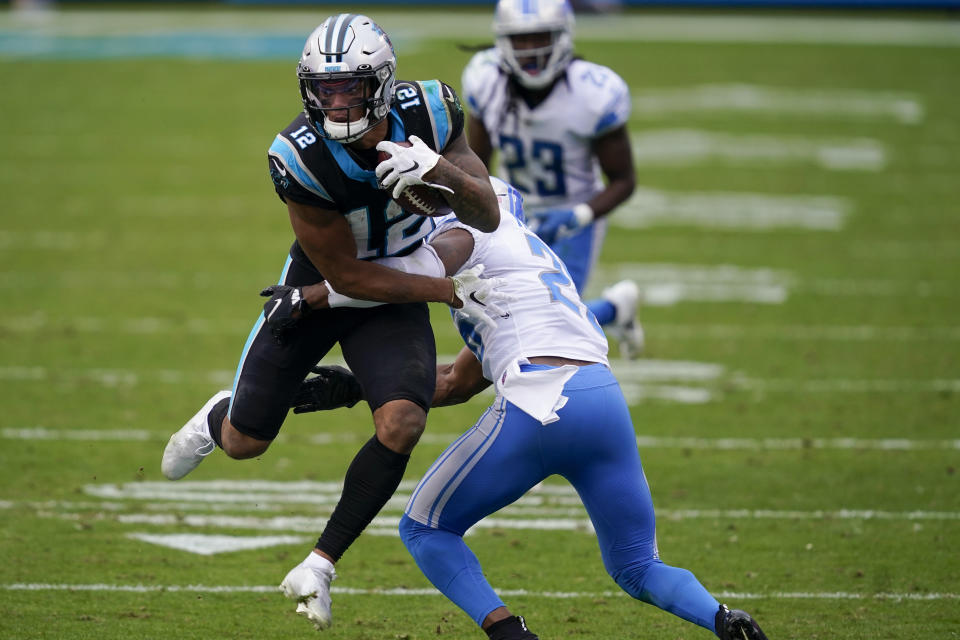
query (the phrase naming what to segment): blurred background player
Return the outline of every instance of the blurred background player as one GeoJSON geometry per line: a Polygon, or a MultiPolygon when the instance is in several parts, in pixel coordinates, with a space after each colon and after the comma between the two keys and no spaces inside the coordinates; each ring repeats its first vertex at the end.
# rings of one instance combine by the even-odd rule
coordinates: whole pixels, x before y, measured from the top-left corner
{"type": "Polygon", "coordinates": [[[498,286],[497,303],[454,312],[454,318],[466,345],[452,364],[439,367],[433,406],[462,403],[495,382],[497,397],[476,423],[437,458],[413,492],[399,526],[402,540],[430,582],[463,610],[494,640],[537,640],[522,618],[513,615],[488,583],[477,559],[464,542],[463,534],[483,518],[516,501],[534,486],[555,473],[573,484],[594,525],[606,570],[626,593],[701,626],[725,640],[766,640],[766,636],[746,612],[728,609],[709,594],[690,571],[662,563],[658,552],[652,499],[640,459],[628,406],[607,362],[607,340],[580,299],[565,266],[543,242],[524,226],[520,194],[494,177],[501,208],[501,223],[494,233],[480,234],[450,216],[443,219],[419,253],[429,255],[386,259],[381,262],[411,273],[425,273],[421,265],[435,265],[434,276],[481,268],[498,286]]]}
{"type": "MultiPolygon", "coordinates": [[[[496,229],[500,214],[485,166],[468,147],[463,131],[463,113],[454,90],[438,80],[411,82],[395,81],[397,59],[390,39],[369,17],[341,13],[328,18],[308,36],[297,68],[303,111],[277,135],[267,155],[275,190],[286,206],[295,237],[278,284],[262,292],[269,297],[243,348],[232,390],[219,391],[169,440],[161,462],[162,473],[173,481],[186,475],[218,446],[231,458],[246,459],[261,455],[276,437],[303,379],[336,343],[361,385],[373,417],[375,433],[355,456],[346,473],[342,495],[313,552],[295,570],[304,593],[327,594],[334,564],[395,492],[424,425],[435,387],[435,345],[426,301],[455,303],[454,282],[444,279],[412,279],[370,261],[373,257],[409,254],[417,249],[434,226],[434,220],[402,210],[392,198],[394,183],[441,185],[462,219],[482,230],[496,229]],[[326,280],[351,296],[398,303],[362,309],[326,309],[308,314],[301,287],[326,280]],[[412,147],[395,147],[382,181],[378,181],[376,144],[385,141],[412,141],[412,147]]],[[[329,606],[304,612],[320,629],[330,625],[329,606]]]]}
{"type": "MultiPolygon", "coordinates": [[[[600,253],[606,229],[605,217],[630,196],[636,183],[630,142],[626,126],[631,106],[628,86],[611,69],[573,57],[573,11],[566,0],[499,0],[493,22],[496,47],[476,53],[464,70],[461,86],[469,109],[467,131],[469,144],[489,168],[494,150],[498,151],[498,176],[522,191],[528,224],[565,263],[580,295],[584,292],[592,269],[600,253]]],[[[602,325],[613,331],[624,357],[635,357],[643,348],[643,332],[636,318],[639,291],[635,283],[626,279],[605,289],[601,298],[586,303],[602,325]]]]}

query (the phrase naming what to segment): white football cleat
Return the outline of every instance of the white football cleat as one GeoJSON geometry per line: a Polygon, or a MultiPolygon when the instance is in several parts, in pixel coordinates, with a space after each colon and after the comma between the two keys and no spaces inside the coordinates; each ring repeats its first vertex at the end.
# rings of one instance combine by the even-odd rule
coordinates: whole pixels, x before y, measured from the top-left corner
{"type": "Polygon", "coordinates": [[[164,450],[161,463],[161,470],[164,476],[171,480],[177,480],[186,475],[199,465],[202,460],[217,447],[209,434],[207,423],[207,416],[214,406],[222,399],[230,396],[230,391],[223,390],[218,392],[180,429],[171,436],[164,450]]]}
{"type": "Polygon", "coordinates": [[[631,280],[623,280],[612,285],[603,291],[602,297],[614,305],[616,312],[611,332],[618,340],[621,357],[627,359],[633,359],[639,356],[644,350],[644,332],[636,316],[639,303],[640,293],[636,283],[631,280]]]}
{"type": "Polygon", "coordinates": [[[318,554],[311,552],[305,560],[288,572],[279,587],[285,596],[298,602],[296,612],[310,620],[318,631],[329,628],[332,624],[330,584],[337,576],[332,563],[318,554]]]}

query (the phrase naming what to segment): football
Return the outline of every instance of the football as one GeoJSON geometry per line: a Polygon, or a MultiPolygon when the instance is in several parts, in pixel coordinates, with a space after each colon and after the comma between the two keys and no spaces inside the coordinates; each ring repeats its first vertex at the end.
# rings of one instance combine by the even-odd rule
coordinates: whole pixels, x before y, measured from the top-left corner
{"type": "MultiPolygon", "coordinates": [[[[423,184],[406,187],[395,200],[402,209],[415,214],[430,217],[437,217],[446,215],[452,212],[452,208],[444,197],[441,191],[423,184]]],[[[378,151],[378,162],[382,162],[390,158],[390,154],[383,151],[378,151]]],[[[412,144],[406,141],[398,141],[396,145],[408,147],[412,144]]]]}

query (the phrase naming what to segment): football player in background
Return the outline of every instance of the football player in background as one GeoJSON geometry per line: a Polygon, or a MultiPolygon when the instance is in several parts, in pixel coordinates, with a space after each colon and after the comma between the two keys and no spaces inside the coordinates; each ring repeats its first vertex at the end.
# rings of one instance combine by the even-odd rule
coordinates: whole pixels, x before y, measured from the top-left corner
{"type": "MultiPolygon", "coordinates": [[[[397,59],[388,35],[367,16],[340,13],[327,18],[308,37],[296,70],[304,110],[276,136],[267,156],[275,191],[286,205],[295,238],[277,284],[261,293],[270,297],[244,345],[232,389],[218,392],[172,437],[162,456],[161,470],[171,481],[185,476],[218,446],[231,458],[244,459],[260,456],[277,436],[300,385],[312,367],[337,343],[362,388],[373,417],[375,433],[356,455],[346,473],[342,496],[306,563],[315,569],[310,589],[325,591],[334,574],[333,565],[394,493],[424,426],[435,388],[435,346],[426,300],[459,304],[450,279],[409,278],[369,260],[376,257],[404,255],[416,250],[434,227],[434,220],[404,210],[390,197],[407,185],[429,183],[441,189],[466,223],[484,232],[496,229],[500,212],[484,165],[469,148],[463,132],[463,112],[452,88],[437,80],[411,82],[395,81],[397,59]],[[327,309],[308,314],[300,287],[325,280],[349,296],[395,303],[369,308],[327,309]],[[411,141],[412,147],[397,147],[383,166],[393,170],[378,184],[376,145],[383,141],[411,141]]],[[[316,615],[311,618],[318,627],[329,626],[330,618],[316,615]]]]}
{"type": "MultiPolygon", "coordinates": [[[[463,534],[481,519],[510,504],[550,475],[561,475],[575,487],[595,528],[606,570],[626,593],[703,627],[724,640],[767,640],[763,632],[747,613],[722,606],[688,570],[663,564],[656,544],[654,506],[637,449],[636,438],[627,404],[607,362],[607,341],[600,327],[581,301],[569,273],[556,254],[524,225],[520,193],[493,177],[501,208],[501,223],[495,232],[481,235],[451,215],[441,219],[428,244],[409,257],[383,259],[381,263],[411,273],[439,276],[480,268],[490,276],[500,295],[485,306],[475,304],[452,313],[466,345],[452,364],[440,366],[433,406],[459,404],[494,383],[497,397],[475,424],[440,455],[412,493],[399,526],[403,542],[433,585],[468,614],[494,640],[537,640],[522,618],[512,614],[488,583],[477,559],[464,542],[463,534]]],[[[344,396],[302,404],[299,411],[341,407],[358,399],[359,389],[343,384],[344,396]]],[[[304,289],[314,305],[323,306],[326,290],[322,284],[304,289]]]]}
{"type": "MultiPolygon", "coordinates": [[[[566,264],[579,293],[583,294],[606,233],[606,217],[630,196],[635,186],[635,174],[627,125],[631,105],[628,87],[612,69],[573,57],[573,13],[567,0],[498,0],[493,23],[497,46],[476,53],[463,71],[462,90],[468,106],[467,136],[471,147],[490,169],[493,152],[498,151],[498,176],[522,191],[528,224],[566,264]]],[[[643,348],[643,332],[635,317],[640,292],[634,282],[626,279],[604,290],[601,298],[586,303],[602,325],[611,329],[624,357],[635,357],[643,348]]]]}

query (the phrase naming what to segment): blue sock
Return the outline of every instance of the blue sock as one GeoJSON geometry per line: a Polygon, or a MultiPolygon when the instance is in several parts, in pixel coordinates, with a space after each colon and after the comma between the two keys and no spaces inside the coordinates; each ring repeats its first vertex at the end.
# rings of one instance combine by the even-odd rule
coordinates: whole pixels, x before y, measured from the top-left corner
{"type": "Polygon", "coordinates": [[[609,324],[614,321],[616,314],[616,309],[614,305],[606,299],[601,298],[586,302],[587,307],[594,315],[601,326],[609,324]]]}
{"type": "Polygon", "coordinates": [[[660,608],[715,633],[715,616],[720,603],[703,587],[692,573],[685,569],[666,565],[658,560],[645,566],[639,566],[620,573],[615,580],[631,596],[660,608]]]}
{"type": "Polygon", "coordinates": [[[399,527],[401,538],[418,566],[431,583],[451,601],[462,609],[480,626],[491,611],[505,605],[485,579],[479,562],[460,536],[454,533],[425,526],[404,515],[401,519],[399,527]]]}

